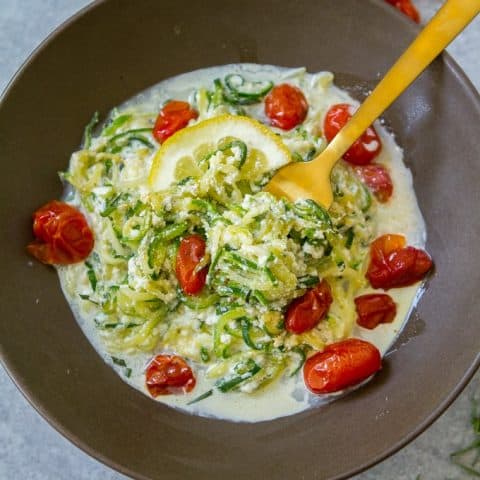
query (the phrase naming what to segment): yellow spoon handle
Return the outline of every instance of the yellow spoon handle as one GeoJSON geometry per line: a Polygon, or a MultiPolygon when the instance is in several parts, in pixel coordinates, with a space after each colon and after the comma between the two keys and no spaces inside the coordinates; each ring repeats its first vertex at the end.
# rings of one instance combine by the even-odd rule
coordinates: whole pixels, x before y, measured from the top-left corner
{"type": "Polygon", "coordinates": [[[480,0],[448,0],[425,27],[414,41],[382,79],[373,91],[361,105],[352,118],[338,134],[321,155],[321,161],[324,166],[328,162],[332,167],[335,163],[362,134],[420,74],[433,60],[470,22],[480,11],[480,0]]]}

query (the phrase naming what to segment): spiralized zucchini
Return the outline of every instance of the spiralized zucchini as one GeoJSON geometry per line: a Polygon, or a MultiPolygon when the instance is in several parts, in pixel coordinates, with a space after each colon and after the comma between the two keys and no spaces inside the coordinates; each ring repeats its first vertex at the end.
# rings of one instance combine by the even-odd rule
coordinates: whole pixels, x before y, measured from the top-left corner
{"type": "MultiPolygon", "coordinates": [[[[75,189],[75,201],[83,207],[95,232],[95,250],[85,264],[64,268],[67,292],[79,296],[82,310],[93,312],[100,337],[109,352],[173,351],[198,364],[221,392],[240,390],[248,393],[267,385],[283,375],[296,374],[309,349],[317,350],[350,334],[355,318],[353,297],[365,284],[363,268],[368,246],[373,236],[372,217],[375,201],[347,164],[341,162],[335,167],[332,177],[335,200],[328,212],[312,201],[286,202],[261,191],[269,177],[262,174],[266,160],[261,152],[249,149],[241,138],[228,137],[215,144],[206,143],[202,148],[178,162],[175,172],[178,181],[167,190],[152,193],[145,187],[152,157],[158,147],[150,132],[155,116],[133,109],[114,113],[110,120],[97,135],[92,135],[91,125],[85,148],[72,156],[69,169],[63,176],[75,189]],[[300,335],[286,333],[283,323],[284,313],[290,302],[323,279],[330,284],[334,300],[327,318],[311,331],[300,335]],[[197,298],[181,293],[175,274],[175,261],[178,244],[182,237],[193,232],[206,238],[205,265],[209,265],[206,288],[197,298]]],[[[215,83],[211,90],[201,89],[193,96],[201,119],[226,112],[245,114],[243,106],[259,102],[271,87],[271,82],[248,83],[237,75],[215,83]]],[[[322,137],[302,128],[281,134],[295,161],[309,160],[325,146],[322,137]]]]}

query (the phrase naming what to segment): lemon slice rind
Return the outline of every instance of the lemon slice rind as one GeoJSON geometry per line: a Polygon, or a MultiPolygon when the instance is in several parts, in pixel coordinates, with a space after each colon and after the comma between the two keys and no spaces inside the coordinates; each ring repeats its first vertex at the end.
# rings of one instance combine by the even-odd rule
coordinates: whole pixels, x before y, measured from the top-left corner
{"type": "Polygon", "coordinates": [[[204,120],[194,125],[178,131],[164,142],[154,157],[149,176],[149,186],[154,191],[166,190],[175,180],[175,168],[179,160],[186,156],[191,156],[197,148],[206,143],[216,143],[224,137],[234,137],[243,141],[250,148],[259,149],[266,157],[265,172],[278,169],[291,161],[291,156],[288,149],[279,137],[274,134],[270,129],[256,120],[244,116],[222,115],[204,120]]]}

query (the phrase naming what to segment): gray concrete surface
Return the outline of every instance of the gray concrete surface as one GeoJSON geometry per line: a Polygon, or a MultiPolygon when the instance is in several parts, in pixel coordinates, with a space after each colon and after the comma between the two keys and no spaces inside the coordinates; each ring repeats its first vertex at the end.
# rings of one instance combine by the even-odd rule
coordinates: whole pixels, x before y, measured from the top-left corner
{"type": "MultiPolygon", "coordinates": [[[[125,479],[126,477],[97,462],[71,444],[49,426],[29,405],[15,387],[4,371],[0,368],[0,480],[94,480],[125,479]]],[[[416,480],[419,475],[422,480],[460,480],[472,478],[450,463],[448,454],[466,444],[473,438],[470,425],[471,398],[475,395],[480,396],[480,373],[477,374],[464,392],[438,421],[407,447],[375,467],[355,477],[355,480],[416,480]]],[[[71,15],[90,2],[89,0],[0,0],[0,92],[4,89],[10,79],[32,50],[56,27],[71,15]]],[[[479,90],[480,88],[480,64],[478,52],[480,45],[480,17],[453,43],[449,50],[479,90]]],[[[416,0],[424,19],[429,18],[442,2],[435,0],[416,0]]]]}

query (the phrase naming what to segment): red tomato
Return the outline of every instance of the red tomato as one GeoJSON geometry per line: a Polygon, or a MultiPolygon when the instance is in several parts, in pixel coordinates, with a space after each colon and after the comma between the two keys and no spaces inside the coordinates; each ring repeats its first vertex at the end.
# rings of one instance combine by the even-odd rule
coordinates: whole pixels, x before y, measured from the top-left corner
{"type": "Polygon", "coordinates": [[[281,84],[274,87],[269,93],[265,99],[265,113],[270,120],[272,125],[280,128],[284,130],[290,130],[304,121],[308,111],[308,103],[302,91],[298,88],[289,84],[281,84]]]}
{"type": "Polygon", "coordinates": [[[176,275],[182,289],[186,294],[191,295],[199,293],[203,288],[205,284],[208,271],[208,267],[197,270],[198,265],[202,259],[205,253],[206,245],[204,240],[200,235],[192,234],[182,239],[177,253],[176,262],[176,275]]]}
{"type": "Polygon", "coordinates": [[[388,294],[365,294],[354,299],[358,316],[356,324],[368,329],[373,329],[381,323],[391,323],[394,319],[396,315],[396,305],[388,294]]]}
{"type": "Polygon", "coordinates": [[[420,23],[420,16],[418,11],[415,7],[410,0],[386,0],[389,4],[393,6],[403,13],[408,16],[417,23],[420,23]]]}
{"type": "MultiPolygon", "coordinates": [[[[382,146],[381,141],[374,127],[370,126],[354,143],[347,151],[342,158],[352,164],[359,165],[364,165],[369,163],[380,153],[382,146]]],[[[324,133],[328,142],[331,142],[336,135],[350,119],[354,115],[355,109],[352,105],[346,104],[336,104],[331,107],[326,114],[324,121],[324,133]]]]}
{"type": "Polygon", "coordinates": [[[55,200],[48,203],[36,211],[33,216],[33,230],[36,240],[27,245],[27,251],[33,256],[45,264],[71,264],[79,262],[88,257],[94,246],[94,237],[83,214],[75,208],[65,203],[55,200]]]}
{"type": "Polygon", "coordinates": [[[153,135],[159,142],[163,142],[177,131],[187,126],[190,120],[198,118],[198,112],[192,108],[188,102],[172,100],[165,105],[160,112],[153,128],[153,135]]]}
{"type": "Polygon", "coordinates": [[[327,346],[322,352],[318,352],[306,361],[303,368],[304,378],[305,383],[308,389],[314,393],[319,394],[333,393],[344,389],[359,383],[366,379],[381,369],[381,356],[379,350],[371,343],[358,339],[348,339],[327,346]]]}
{"type": "Polygon", "coordinates": [[[360,178],[368,187],[379,201],[383,203],[388,201],[393,192],[393,183],[387,169],[381,165],[373,164],[368,165],[358,165],[354,167],[354,170],[360,178]]]}
{"type": "Polygon", "coordinates": [[[285,326],[286,330],[291,333],[300,334],[313,329],[326,315],[333,300],[330,285],[323,279],[317,286],[309,290],[302,296],[293,300],[289,306],[286,313],[285,326]]]}
{"type": "Polygon", "coordinates": [[[432,268],[433,264],[432,260],[425,251],[409,246],[405,247],[406,242],[404,236],[388,234],[378,238],[371,244],[370,251],[370,261],[366,276],[373,288],[380,288],[387,289],[412,285],[423,278],[428,271],[432,268]]]}
{"type": "Polygon", "coordinates": [[[184,393],[190,392],[194,388],[196,381],[191,369],[182,357],[175,355],[157,355],[150,363],[146,370],[146,385],[149,392],[153,397],[161,395],[184,393]]]}
{"type": "Polygon", "coordinates": [[[386,255],[403,248],[406,244],[406,240],[403,235],[393,234],[386,234],[379,237],[371,244],[371,256],[376,260],[380,260],[386,255]]]}

